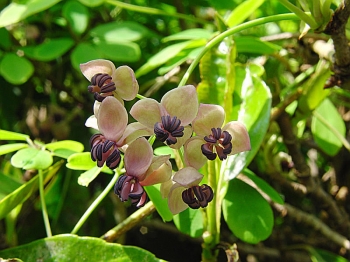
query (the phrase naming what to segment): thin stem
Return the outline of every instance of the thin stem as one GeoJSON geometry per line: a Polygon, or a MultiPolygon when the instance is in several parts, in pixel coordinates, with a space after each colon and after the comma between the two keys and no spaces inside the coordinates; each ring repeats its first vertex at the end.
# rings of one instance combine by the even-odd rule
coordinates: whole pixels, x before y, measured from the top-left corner
{"type": "Polygon", "coordinates": [[[47,236],[47,237],[51,237],[52,235],[52,233],[48,215],[47,209],[45,201],[44,189],[43,172],[40,168],[39,171],[39,188],[41,204],[42,211],[45,228],[47,236]]]}
{"type": "Polygon", "coordinates": [[[121,172],[121,167],[116,170],[114,175],[112,179],[107,186],[103,191],[95,200],[89,207],[77,223],[71,232],[71,234],[76,234],[82,226],[86,221],[91,214],[97,207],[112,189],[114,186],[121,172]]]}
{"type": "Polygon", "coordinates": [[[301,19],[294,13],[290,13],[288,14],[280,14],[267,17],[259,18],[239,25],[229,29],[226,31],[218,35],[211,40],[206,45],[193,61],[187,70],[180,82],[178,86],[184,86],[187,81],[188,81],[189,77],[201,59],[205,54],[207,52],[212,48],[219,43],[225,38],[229,36],[249,28],[271,22],[274,22],[284,20],[297,20],[301,19]]]}

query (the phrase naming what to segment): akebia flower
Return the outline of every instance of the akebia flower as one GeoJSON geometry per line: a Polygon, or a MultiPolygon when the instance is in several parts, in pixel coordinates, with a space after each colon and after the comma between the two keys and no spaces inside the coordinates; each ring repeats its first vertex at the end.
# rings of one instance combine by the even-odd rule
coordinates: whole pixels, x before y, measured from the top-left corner
{"type": "Polygon", "coordinates": [[[115,194],[117,194],[121,201],[125,201],[130,198],[132,203],[137,205],[137,207],[143,206],[147,200],[147,196],[143,186],[152,185],[165,182],[169,180],[171,176],[172,170],[171,164],[169,160],[170,155],[158,156],[153,156],[153,149],[145,138],[138,138],[130,144],[126,150],[124,157],[124,161],[126,173],[119,177],[114,189],[115,194]]]}
{"type": "Polygon", "coordinates": [[[119,100],[123,103],[123,100],[129,101],[135,98],[139,90],[139,86],[135,76],[134,71],[130,67],[126,66],[121,66],[115,69],[115,65],[110,60],[96,59],[80,65],[80,68],[83,74],[91,83],[88,87],[88,91],[94,94],[95,101],[101,102],[105,97],[109,96],[113,96],[119,100]]]}
{"type": "Polygon", "coordinates": [[[190,124],[196,116],[198,111],[198,99],[195,87],[191,85],[180,87],[173,89],[165,94],[162,98],[160,103],[153,99],[149,98],[143,99],[136,102],[131,109],[130,113],[136,120],[154,131],[156,138],[173,148],[179,149],[192,134],[192,129],[190,124]]]}
{"type": "Polygon", "coordinates": [[[197,117],[193,120],[192,125],[194,132],[197,135],[187,140],[184,146],[184,157],[185,163],[198,169],[202,167],[207,160],[213,160],[218,157],[220,160],[224,160],[230,155],[236,154],[240,152],[250,150],[250,141],[248,133],[245,126],[241,123],[237,121],[232,121],[223,126],[225,115],[224,109],[220,105],[206,104],[200,104],[197,117]]]}
{"type": "Polygon", "coordinates": [[[106,97],[102,102],[96,116],[97,117],[89,118],[86,125],[97,129],[102,133],[93,135],[90,140],[91,150],[91,156],[92,160],[97,161],[97,165],[101,167],[105,164],[112,169],[117,167],[121,159],[119,150],[125,145],[130,143],[137,138],[146,135],[150,135],[150,131],[142,125],[138,123],[132,123],[128,125],[128,117],[127,112],[123,105],[118,100],[113,97],[106,97]],[[92,121],[91,119],[95,120],[97,121],[92,121]]]}
{"type": "Polygon", "coordinates": [[[191,167],[186,167],[176,172],[172,179],[174,183],[170,188],[169,186],[162,192],[164,197],[166,194],[168,198],[168,203],[170,211],[174,214],[180,213],[189,207],[193,209],[203,208],[207,206],[209,202],[213,199],[213,191],[210,186],[205,184],[199,185],[203,177],[195,168],[191,167]]]}

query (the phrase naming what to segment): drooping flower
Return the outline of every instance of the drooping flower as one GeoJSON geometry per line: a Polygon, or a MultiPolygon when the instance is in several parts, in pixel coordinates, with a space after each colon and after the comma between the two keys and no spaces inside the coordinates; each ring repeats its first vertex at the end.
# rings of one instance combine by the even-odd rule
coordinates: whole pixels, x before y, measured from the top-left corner
{"type": "Polygon", "coordinates": [[[149,98],[140,100],[134,104],[129,113],[138,121],[152,130],[158,139],[173,148],[179,149],[192,134],[192,129],[190,124],[196,116],[198,111],[198,99],[195,87],[191,85],[186,85],[188,86],[179,87],[167,92],[162,98],[160,103],[153,99],[149,98]]]}
{"type": "Polygon", "coordinates": [[[169,162],[170,155],[158,156],[153,156],[153,149],[145,138],[138,138],[130,144],[126,150],[124,157],[124,161],[126,173],[119,177],[114,189],[115,194],[117,194],[121,201],[125,201],[130,198],[132,203],[139,207],[143,206],[148,198],[143,187],[146,186],[166,182],[171,178],[172,168],[170,161],[169,162]]]}
{"type": "Polygon", "coordinates": [[[139,86],[135,76],[134,71],[130,67],[126,66],[121,66],[115,69],[115,65],[110,60],[96,59],[80,65],[80,69],[83,74],[91,83],[88,87],[88,91],[94,94],[95,101],[94,108],[95,115],[100,104],[106,96],[113,96],[119,100],[123,105],[123,100],[129,101],[135,98],[139,90],[139,86]]]}
{"type": "Polygon", "coordinates": [[[210,186],[205,184],[199,185],[203,177],[195,168],[191,167],[186,167],[176,172],[172,179],[173,185],[168,182],[162,186],[162,196],[168,198],[168,203],[170,211],[174,214],[177,214],[183,211],[189,207],[193,209],[203,208],[207,206],[209,202],[213,199],[213,191],[210,186]]]}
{"type": "Polygon", "coordinates": [[[116,168],[120,162],[121,157],[120,154],[120,149],[125,145],[130,143],[138,137],[150,135],[150,131],[142,125],[138,123],[132,123],[128,125],[128,117],[127,112],[123,105],[118,100],[113,97],[106,97],[102,102],[96,117],[88,119],[86,125],[97,129],[102,133],[93,135],[90,140],[91,150],[91,158],[96,161],[98,166],[101,167],[105,164],[112,169],[116,168]]]}
{"type": "Polygon", "coordinates": [[[230,155],[245,151],[250,150],[250,139],[246,127],[241,123],[237,121],[232,121],[223,126],[225,115],[224,109],[221,106],[212,104],[200,104],[197,117],[192,122],[193,129],[196,135],[188,140],[187,141],[184,146],[184,157],[185,163],[198,169],[202,167],[207,160],[213,160],[217,157],[221,160],[225,159],[230,155]]]}

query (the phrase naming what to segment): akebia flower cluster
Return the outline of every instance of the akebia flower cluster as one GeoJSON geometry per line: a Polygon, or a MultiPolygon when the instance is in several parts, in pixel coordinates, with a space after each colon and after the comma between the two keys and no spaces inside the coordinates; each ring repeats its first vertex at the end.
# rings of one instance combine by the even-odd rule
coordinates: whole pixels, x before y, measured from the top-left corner
{"type": "Polygon", "coordinates": [[[93,110],[94,114],[86,122],[86,126],[97,129],[99,133],[93,135],[90,140],[92,160],[100,167],[105,165],[111,169],[116,169],[123,160],[126,173],[119,177],[114,189],[115,194],[123,201],[129,200],[139,208],[147,202],[147,197],[144,187],[156,184],[161,184],[161,193],[168,201],[169,208],[174,215],[189,207],[194,209],[206,207],[212,200],[215,193],[209,185],[201,183],[204,176],[198,171],[207,161],[212,161],[216,159],[224,160],[229,156],[250,149],[250,140],[245,126],[241,123],[234,121],[224,124],[225,113],[221,105],[199,104],[195,86],[188,85],[172,89],[163,96],[160,102],[150,98],[144,98],[134,103],[129,113],[137,121],[129,124],[128,113],[124,106],[124,101],[131,101],[138,95],[139,87],[133,70],[127,66],[115,67],[113,63],[107,60],[98,59],[85,63],[80,66],[82,73],[90,82],[88,89],[95,99],[93,110]],[[151,145],[146,138],[152,136],[173,149],[180,150],[183,155],[184,167],[174,173],[170,159],[170,155],[155,156],[151,145]]]}

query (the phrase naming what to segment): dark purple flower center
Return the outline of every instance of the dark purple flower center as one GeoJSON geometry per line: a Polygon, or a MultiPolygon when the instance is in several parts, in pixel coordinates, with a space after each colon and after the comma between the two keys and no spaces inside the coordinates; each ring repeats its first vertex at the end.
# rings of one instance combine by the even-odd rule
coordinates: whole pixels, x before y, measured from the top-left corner
{"type": "Polygon", "coordinates": [[[232,136],[226,131],[222,131],[221,128],[213,128],[211,129],[212,133],[209,135],[204,137],[204,139],[207,143],[203,144],[201,147],[202,152],[209,160],[213,160],[218,156],[220,160],[226,159],[229,153],[230,154],[232,150],[232,142],[231,144],[232,136]]]}
{"type": "Polygon", "coordinates": [[[101,134],[95,134],[90,138],[91,152],[91,157],[93,161],[97,161],[97,163],[98,167],[102,167],[105,163],[111,169],[115,169],[119,164],[121,159],[120,152],[115,142],[107,139],[101,134]]]}
{"type": "Polygon", "coordinates": [[[161,122],[162,123],[158,122],[154,125],[154,132],[156,136],[156,138],[163,142],[166,142],[167,145],[171,145],[176,143],[177,141],[176,137],[182,137],[184,134],[184,128],[181,124],[181,120],[176,117],[177,116],[171,117],[170,115],[166,115],[161,117],[161,122]]]}
{"type": "Polygon", "coordinates": [[[141,207],[146,203],[147,199],[147,195],[143,187],[139,182],[138,179],[132,176],[127,175],[123,175],[118,178],[114,188],[114,193],[119,197],[122,202],[126,201],[130,198],[131,199],[131,203],[137,206],[137,207],[141,207]]]}
{"type": "Polygon", "coordinates": [[[102,102],[106,96],[113,96],[113,91],[117,90],[116,89],[115,83],[112,81],[112,77],[110,75],[106,74],[99,73],[95,75],[94,75],[91,80],[91,85],[88,86],[88,90],[90,93],[94,93],[94,97],[96,101],[102,102]]]}
{"type": "Polygon", "coordinates": [[[211,187],[205,184],[204,184],[200,186],[194,186],[183,191],[182,194],[182,198],[185,203],[191,208],[193,209],[197,209],[201,206],[203,208],[207,206],[210,201],[212,201],[214,193],[211,187]]]}

